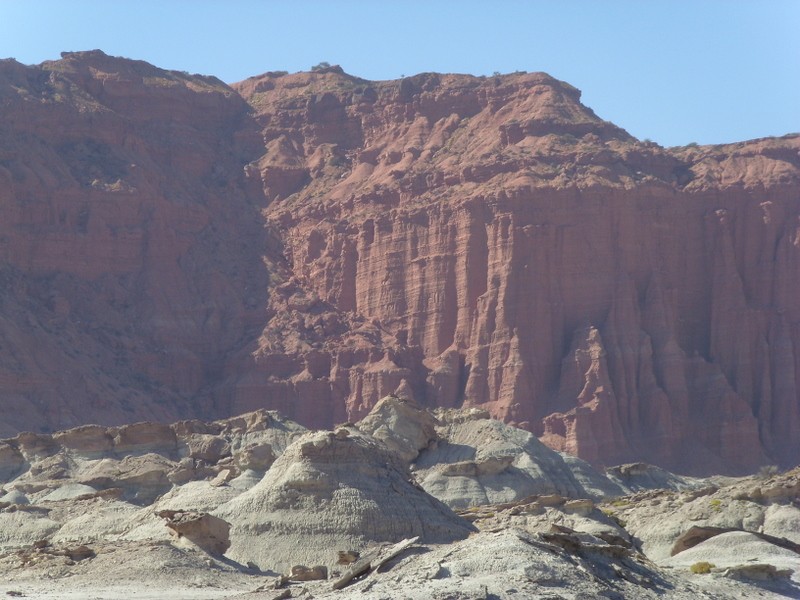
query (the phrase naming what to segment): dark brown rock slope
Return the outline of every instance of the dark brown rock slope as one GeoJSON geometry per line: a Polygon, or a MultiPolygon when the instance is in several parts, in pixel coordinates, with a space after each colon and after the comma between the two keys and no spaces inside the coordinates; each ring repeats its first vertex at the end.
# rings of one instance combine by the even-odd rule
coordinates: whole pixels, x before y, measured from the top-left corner
{"type": "Polygon", "coordinates": [[[145,418],[172,419],[179,414],[207,414],[211,404],[202,391],[217,381],[225,356],[259,333],[266,303],[267,272],[262,259],[266,237],[258,215],[264,201],[259,186],[248,186],[244,166],[259,154],[259,139],[245,101],[217,79],[162,71],[144,63],[110,58],[99,52],[65,54],[63,59],[29,68],[13,61],[0,62],[0,280],[0,346],[3,358],[0,364],[0,432],[64,428],[88,422],[117,423],[145,418]]]}
{"type": "Polygon", "coordinates": [[[213,79],[180,74],[92,52],[31,68],[7,61],[0,68],[0,195],[3,292],[0,303],[0,407],[4,431],[64,427],[84,422],[233,414],[267,405],[314,427],[363,416],[383,396],[398,389],[425,405],[486,407],[494,416],[527,426],[550,445],[603,464],[642,459],[682,471],[746,471],[766,462],[795,463],[800,447],[797,375],[800,371],[800,158],[798,137],[668,150],[635,139],[581,105],[578,90],[540,73],[487,78],[425,74],[397,81],[368,82],[333,69],[290,75],[268,74],[228,87],[213,79]]]}

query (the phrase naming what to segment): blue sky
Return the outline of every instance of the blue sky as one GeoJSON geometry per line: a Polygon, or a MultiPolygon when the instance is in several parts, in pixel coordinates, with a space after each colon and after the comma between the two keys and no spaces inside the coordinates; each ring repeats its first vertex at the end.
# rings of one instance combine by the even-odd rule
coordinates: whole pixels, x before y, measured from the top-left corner
{"type": "Polygon", "coordinates": [[[457,1],[375,0],[274,2],[249,0],[137,0],[0,0],[0,57],[13,57],[27,65],[57,58],[62,51],[100,48],[109,54],[145,60],[160,67],[214,75],[230,83],[270,70],[304,71],[321,61],[339,64],[348,72],[369,79],[390,79],[427,71],[487,74],[519,70],[544,71],[583,90],[583,103],[640,138],[648,138],[666,146],[690,143],[720,143],[800,131],[800,0],[649,0],[457,1]]]}

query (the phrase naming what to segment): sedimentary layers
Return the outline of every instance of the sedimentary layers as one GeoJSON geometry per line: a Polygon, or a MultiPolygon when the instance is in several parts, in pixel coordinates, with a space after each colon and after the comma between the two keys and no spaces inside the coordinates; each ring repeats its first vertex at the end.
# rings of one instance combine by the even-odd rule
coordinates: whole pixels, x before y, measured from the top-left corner
{"type": "MultiPolygon", "coordinates": [[[[383,356],[381,370],[389,387],[410,368],[408,383],[417,399],[438,406],[481,405],[497,417],[526,425],[551,445],[606,464],[638,457],[674,467],[747,470],[766,460],[792,460],[798,449],[791,433],[800,425],[796,384],[798,307],[793,286],[798,276],[798,139],[766,140],[720,147],[667,150],[636,140],[580,105],[578,91],[542,74],[524,74],[485,79],[457,76],[422,75],[399,82],[364,82],[332,69],[328,72],[255,78],[237,87],[255,108],[269,150],[259,163],[270,202],[266,217],[282,229],[293,272],[325,302],[377,321],[404,347],[417,350],[421,366],[383,356]],[[289,163],[303,186],[286,189],[289,163]]],[[[348,390],[349,415],[372,402],[363,387],[348,390]]]]}
{"type": "Polygon", "coordinates": [[[667,149],[634,138],[581,105],[579,91],[542,73],[484,77],[426,74],[383,83],[360,80],[334,68],[295,74],[269,73],[229,87],[214,79],[175,73],[93,52],[30,68],[8,61],[2,67],[3,131],[0,154],[3,273],[2,320],[4,426],[8,432],[38,426],[57,428],[92,420],[114,423],[150,415],[232,414],[267,406],[315,428],[362,417],[388,392],[413,397],[423,406],[478,406],[534,432],[546,443],[602,465],[643,459],[681,471],[747,471],[767,462],[794,463],[800,449],[797,375],[800,371],[800,138],[793,136],[720,146],[667,149]]]}

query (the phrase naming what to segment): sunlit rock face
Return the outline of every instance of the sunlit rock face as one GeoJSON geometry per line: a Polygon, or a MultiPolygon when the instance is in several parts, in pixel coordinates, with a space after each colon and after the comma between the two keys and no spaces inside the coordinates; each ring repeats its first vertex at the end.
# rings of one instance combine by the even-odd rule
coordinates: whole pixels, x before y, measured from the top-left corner
{"type": "Polygon", "coordinates": [[[683,472],[742,472],[766,463],[794,463],[800,449],[797,378],[800,308],[800,140],[797,136],[712,147],[665,148],[637,140],[581,104],[579,91],[542,73],[486,77],[427,74],[384,83],[361,80],[333,68],[297,74],[270,73],[233,85],[90,52],[31,68],[7,61],[0,66],[0,195],[4,290],[0,304],[0,341],[8,358],[0,367],[5,431],[208,415],[223,416],[268,406],[314,428],[362,418],[382,397],[394,392],[423,406],[474,406],[530,430],[548,445],[601,465],[644,460],[683,472]]]}

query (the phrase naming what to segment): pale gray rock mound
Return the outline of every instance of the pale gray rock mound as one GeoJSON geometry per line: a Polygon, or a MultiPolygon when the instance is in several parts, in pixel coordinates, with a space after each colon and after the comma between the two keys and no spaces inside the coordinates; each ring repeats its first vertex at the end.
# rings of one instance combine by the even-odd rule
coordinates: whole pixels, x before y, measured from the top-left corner
{"type": "Polygon", "coordinates": [[[800,499],[800,467],[790,471],[766,478],[758,476],[738,479],[716,478],[716,484],[682,491],[664,490],[644,491],[611,501],[602,508],[624,523],[628,532],[640,540],[642,551],[655,561],[669,558],[677,542],[693,528],[707,528],[751,532],[764,537],[786,538],[786,547],[800,542],[800,509],[796,506],[800,499]]]}
{"type": "Polygon", "coordinates": [[[411,483],[409,474],[403,463],[381,443],[353,429],[340,428],[336,433],[320,432],[306,434],[293,443],[276,461],[257,485],[219,508],[214,514],[232,523],[231,540],[232,544],[227,556],[242,563],[253,562],[261,568],[283,572],[297,564],[335,566],[339,550],[362,550],[377,542],[395,542],[401,539],[417,536],[429,543],[445,543],[466,537],[474,528],[441,503],[411,483]]]}
{"type": "MultiPolygon", "coordinates": [[[[417,600],[493,598],[507,600],[586,600],[598,598],[656,599],[666,597],[675,600],[695,599],[700,591],[673,577],[664,577],[653,565],[630,553],[607,552],[609,547],[598,540],[596,544],[577,543],[577,554],[566,550],[539,535],[510,529],[497,532],[484,532],[445,547],[433,547],[424,552],[410,553],[400,558],[398,563],[383,573],[376,573],[340,591],[314,594],[315,598],[375,600],[389,598],[401,598],[417,600]]],[[[726,598],[725,594],[714,594],[711,598],[726,598]]],[[[252,600],[267,600],[270,596],[265,595],[252,600]]]]}
{"type": "Polygon", "coordinates": [[[97,490],[90,486],[77,483],[68,483],[50,492],[38,501],[41,502],[54,502],[76,500],[96,494],[97,490]]]}
{"type": "Polygon", "coordinates": [[[774,536],[783,537],[795,543],[800,544],[800,507],[794,504],[785,504],[781,505],[770,505],[764,513],[763,533],[774,536]]]}
{"type": "Polygon", "coordinates": [[[30,503],[26,495],[22,491],[14,489],[8,492],[1,496],[0,497],[0,503],[11,505],[15,504],[22,505],[26,505],[30,503]]]}
{"type": "Polygon", "coordinates": [[[545,446],[531,433],[486,417],[483,412],[449,411],[440,414],[441,425],[437,429],[439,441],[421,452],[414,465],[415,475],[423,488],[450,506],[459,508],[519,500],[531,495],[557,494],[572,498],[598,498],[610,495],[622,495],[622,489],[586,463],[574,457],[568,457],[545,446]]]}
{"type": "Polygon", "coordinates": [[[664,566],[689,569],[693,564],[700,562],[707,562],[714,565],[718,569],[733,569],[746,565],[771,565],[778,570],[789,570],[793,573],[800,570],[800,555],[793,551],[768,542],[749,532],[729,532],[712,537],[695,546],[668,558],[658,561],[660,565],[664,566]]]}
{"type": "Polygon", "coordinates": [[[0,551],[31,545],[37,540],[45,539],[57,531],[61,525],[44,514],[36,511],[18,510],[10,512],[6,509],[0,513],[0,551]]]}

